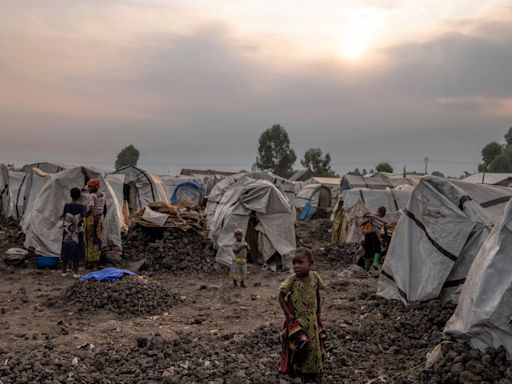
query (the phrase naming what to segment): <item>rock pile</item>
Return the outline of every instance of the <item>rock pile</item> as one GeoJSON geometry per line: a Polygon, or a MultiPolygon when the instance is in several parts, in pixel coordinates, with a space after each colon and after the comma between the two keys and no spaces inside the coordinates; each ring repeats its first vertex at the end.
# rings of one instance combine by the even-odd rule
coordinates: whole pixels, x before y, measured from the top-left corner
{"type": "Polygon", "coordinates": [[[360,257],[363,251],[361,247],[357,244],[337,244],[335,245],[326,245],[323,249],[319,250],[316,259],[318,262],[323,263],[327,265],[331,268],[338,269],[342,269],[356,263],[358,258],[360,257]]]}
{"type": "Polygon", "coordinates": [[[331,238],[331,223],[329,219],[316,219],[309,221],[303,221],[297,220],[296,227],[296,233],[297,247],[307,247],[311,249],[316,249],[326,246],[324,245],[330,244],[331,238]]]}
{"type": "Polygon", "coordinates": [[[153,271],[165,271],[173,273],[177,275],[185,275],[192,272],[199,272],[211,274],[221,271],[215,260],[215,253],[213,249],[211,241],[202,234],[191,229],[187,230],[183,230],[178,228],[149,228],[138,226],[134,226],[124,239],[123,246],[124,254],[123,259],[130,261],[134,261],[145,260],[142,269],[153,271]]]}
{"type": "Polygon", "coordinates": [[[17,222],[13,219],[0,217],[0,255],[10,248],[17,247],[22,247],[25,239],[25,237],[23,233],[18,226],[17,222]]]}
{"type": "Polygon", "coordinates": [[[103,309],[113,312],[122,317],[125,317],[160,314],[182,301],[179,297],[172,294],[159,284],[146,277],[138,276],[128,276],[113,282],[99,282],[92,280],[82,282],[78,281],[65,291],[63,299],[66,304],[70,304],[79,311],[89,311],[92,309],[103,309]]]}
{"type": "Polygon", "coordinates": [[[512,366],[510,362],[506,360],[506,352],[504,348],[494,349],[489,349],[485,352],[481,352],[470,347],[467,343],[459,342],[448,342],[441,345],[442,354],[439,361],[430,368],[423,369],[421,373],[412,379],[417,383],[430,383],[434,384],[449,383],[477,384],[484,383],[512,383],[512,366]]]}

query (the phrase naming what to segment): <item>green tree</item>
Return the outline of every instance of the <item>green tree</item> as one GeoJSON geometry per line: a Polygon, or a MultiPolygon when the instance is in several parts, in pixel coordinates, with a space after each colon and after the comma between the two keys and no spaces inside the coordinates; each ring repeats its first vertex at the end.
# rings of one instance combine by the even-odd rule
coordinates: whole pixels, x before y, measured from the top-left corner
{"type": "Polygon", "coordinates": [[[510,146],[511,144],[512,146],[512,126],[508,131],[506,135],[505,136],[506,144],[510,146]]]}
{"type": "Polygon", "coordinates": [[[508,156],[504,153],[501,153],[489,164],[488,169],[489,172],[498,173],[507,173],[512,172],[512,162],[508,156]]]}
{"type": "Polygon", "coordinates": [[[492,162],[501,154],[503,150],[503,146],[494,141],[485,146],[482,150],[481,154],[483,162],[479,165],[479,169],[482,173],[482,171],[490,170],[489,167],[492,162]]]}
{"type": "Polygon", "coordinates": [[[129,166],[136,166],[138,162],[140,154],[139,150],[138,150],[132,145],[131,145],[121,150],[117,157],[115,164],[115,169],[117,170],[124,167],[129,166]]]}
{"type": "Polygon", "coordinates": [[[337,177],[336,173],[331,169],[331,157],[329,153],[324,154],[320,148],[310,148],[304,153],[304,158],[301,162],[302,166],[309,169],[313,174],[314,176],[323,177],[337,177]]]}
{"type": "Polygon", "coordinates": [[[258,168],[265,171],[270,171],[279,176],[289,178],[293,172],[293,166],[296,160],[296,155],[294,150],[290,147],[290,143],[287,131],[281,125],[277,124],[264,131],[261,135],[259,139],[258,156],[257,154],[256,163],[258,168]]]}
{"type": "Polygon", "coordinates": [[[378,172],[393,173],[394,171],[393,167],[388,163],[386,162],[385,162],[378,164],[376,167],[376,171],[378,172]]]}

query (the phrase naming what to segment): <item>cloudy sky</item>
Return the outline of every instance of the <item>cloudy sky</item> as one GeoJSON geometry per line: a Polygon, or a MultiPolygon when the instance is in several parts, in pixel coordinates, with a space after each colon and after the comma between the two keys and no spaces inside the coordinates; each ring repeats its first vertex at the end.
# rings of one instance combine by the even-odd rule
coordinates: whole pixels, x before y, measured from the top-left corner
{"type": "Polygon", "coordinates": [[[512,122],[512,2],[500,0],[320,0],[313,2],[305,0],[118,0],[0,0],[0,160],[21,163],[46,160],[111,167],[119,149],[132,143],[142,151],[141,166],[163,173],[176,173],[183,167],[230,169],[249,169],[256,156],[258,136],[275,122],[286,126],[299,159],[308,147],[319,147],[332,154],[334,170],[343,173],[356,167],[368,168],[380,161],[389,161],[398,169],[422,170],[424,157],[429,156],[432,168],[453,175],[476,169],[483,144],[502,137],[512,122]]]}

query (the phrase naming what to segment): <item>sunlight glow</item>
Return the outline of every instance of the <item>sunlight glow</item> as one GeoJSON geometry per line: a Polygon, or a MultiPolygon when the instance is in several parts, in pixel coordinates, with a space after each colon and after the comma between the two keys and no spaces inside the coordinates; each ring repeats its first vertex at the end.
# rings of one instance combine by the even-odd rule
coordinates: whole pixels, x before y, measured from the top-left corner
{"type": "Polygon", "coordinates": [[[360,40],[354,39],[350,39],[344,43],[342,51],[342,55],[346,58],[351,60],[355,60],[360,59],[365,52],[367,48],[367,44],[360,40]]]}

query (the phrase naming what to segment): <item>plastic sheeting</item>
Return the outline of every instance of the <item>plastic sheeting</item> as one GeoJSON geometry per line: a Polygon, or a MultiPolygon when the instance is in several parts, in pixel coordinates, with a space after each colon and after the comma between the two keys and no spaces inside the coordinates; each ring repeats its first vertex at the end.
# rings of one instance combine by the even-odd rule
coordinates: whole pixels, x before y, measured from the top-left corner
{"type": "Polygon", "coordinates": [[[0,216],[7,216],[9,211],[10,198],[9,191],[9,175],[7,167],[3,164],[0,164],[0,216]]]}
{"type": "MultiPolygon", "coordinates": [[[[229,177],[219,183],[212,192],[206,208],[207,221],[210,228],[210,237],[218,249],[216,257],[217,261],[226,265],[231,265],[233,257],[232,246],[234,239],[233,234],[236,228],[241,228],[246,233],[251,214],[255,215],[259,223],[258,228],[259,235],[265,235],[272,246],[281,256],[282,265],[291,268],[291,260],[288,256],[296,249],[294,220],[294,213],[286,197],[269,181],[253,179],[246,175],[236,175],[236,177],[229,177]]],[[[268,254],[266,260],[264,256],[263,262],[268,262],[268,254]]]]}
{"type": "Polygon", "coordinates": [[[512,263],[511,259],[512,251],[512,202],[509,202],[499,223],[495,226],[474,260],[461,293],[458,304],[454,314],[446,324],[445,333],[455,336],[469,339],[473,347],[483,351],[489,347],[497,348],[503,345],[507,351],[508,358],[512,359],[512,263]]]}
{"type": "Polygon", "coordinates": [[[405,212],[400,219],[394,233],[382,270],[378,285],[378,295],[390,299],[399,299],[405,303],[415,301],[424,301],[437,298],[444,288],[452,300],[456,301],[462,285],[476,254],[492,228],[494,208],[484,202],[480,203],[476,200],[483,196],[501,195],[500,199],[494,199],[495,203],[503,205],[511,195],[510,191],[493,187],[469,185],[460,182],[456,184],[448,180],[429,176],[423,178],[413,191],[405,212]]]}
{"type": "Polygon", "coordinates": [[[108,281],[110,282],[118,280],[126,276],[135,276],[138,274],[127,269],[110,268],[103,268],[103,269],[89,273],[80,278],[81,283],[82,282],[90,280],[95,280],[99,282],[108,281]]]}
{"type": "MultiPolygon", "coordinates": [[[[97,177],[101,182],[100,191],[105,192],[107,208],[105,220],[105,245],[114,245],[122,249],[121,234],[121,229],[123,225],[122,217],[122,207],[109,183],[98,172],[82,167],[77,167],[72,169],[48,176],[40,192],[34,201],[32,209],[25,214],[22,223],[22,229],[26,235],[25,248],[34,247],[37,254],[45,256],[60,256],[63,229],[62,216],[64,204],[70,200],[69,194],[72,187],[76,187],[82,189],[86,184],[86,180],[97,177]]],[[[87,195],[83,194],[82,199],[85,204],[87,195]]]]}
{"type": "Polygon", "coordinates": [[[202,184],[192,181],[184,181],[177,186],[172,196],[171,200],[171,204],[178,205],[191,208],[198,207],[201,203],[205,196],[204,188],[202,184]]]}

